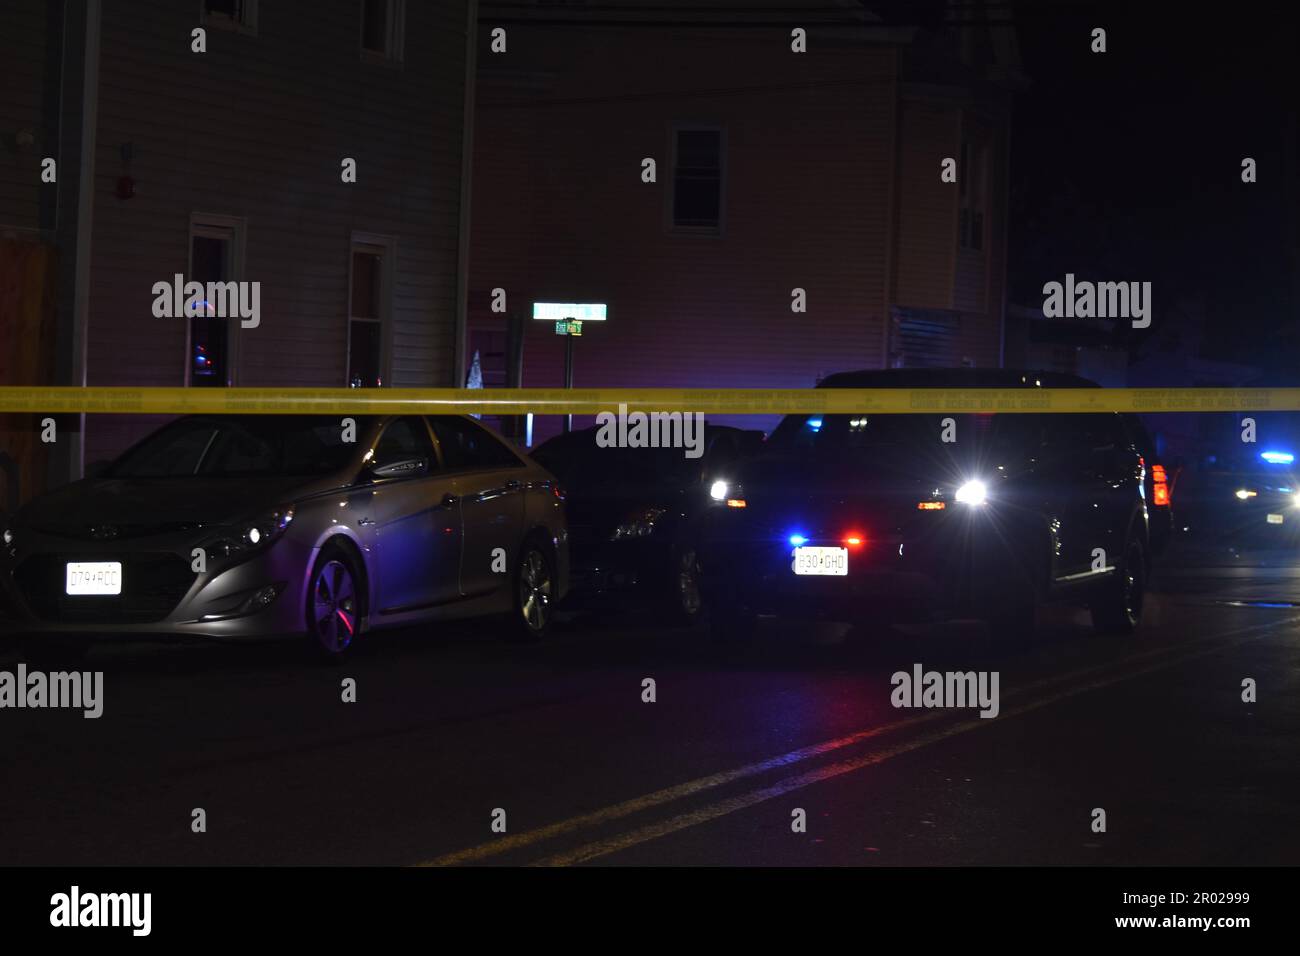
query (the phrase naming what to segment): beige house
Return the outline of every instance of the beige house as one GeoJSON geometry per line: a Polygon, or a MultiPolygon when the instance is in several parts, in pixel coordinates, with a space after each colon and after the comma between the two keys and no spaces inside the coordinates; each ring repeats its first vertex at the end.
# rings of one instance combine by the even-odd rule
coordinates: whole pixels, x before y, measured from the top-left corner
{"type": "MultiPolygon", "coordinates": [[[[85,3],[6,0],[0,39],[0,272],[9,293],[0,297],[0,369],[5,382],[208,387],[239,386],[450,385],[459,362],[467,211],[468,112],[472,104],[473,0],[89,0],[85,3]],[[179,276],[203,282],[258,283],[259,321],[254,325],[217,316],[156,316],[154,285],[179,276]],[[56,160],[57,182],[41,182],[44,158],[56,160]]],[[[142,417],[73,416],[53,453],[51,476],[76,475],[87,462],[116,453],[153,424],[142,417]]],[[[22,458],[31,433],[29,422],[7,422],[5,443],[22,458]]]]}

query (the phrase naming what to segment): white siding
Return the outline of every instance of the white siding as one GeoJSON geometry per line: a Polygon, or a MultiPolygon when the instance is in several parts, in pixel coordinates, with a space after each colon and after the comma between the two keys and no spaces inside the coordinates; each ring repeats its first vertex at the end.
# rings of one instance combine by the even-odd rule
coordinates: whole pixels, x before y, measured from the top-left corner
{"type": "MultiPolygon", "coordinates": [[[[190,31],[198,25],[198,0],[107,0],[104,4],[88,370],[89,384],[179,385],[184,377],[185,320],[153,318],[151,285],[186,270],[190,214],[209,213],[246,219],[245,280],[261,282],[261,327],[241,331],[236,383],[245,386],[343,386],[345,378],[349,246],[353,231],[394,236],[398,248],[393,293],[393,386],[450,385],[454,352],[467,13],[467,0],[406,3],[405,56],[400,68],[361,62],[359,50],[360,0],[263,0],[256,36],[208,28],[208,53],[190,53],[190,31]],[[113,194],[118,177],[128,174],[136,181],[135,197],[122,201],[113,194]],[[340,182],[343,157],[358,161],[358,183],[340,182]],[[120,153],[126,142],[134,152],[128,168],[120,153]]],[[[105,453],[123,441],[120,424],[97,429],[108,438],[93,453],[105,453]]],[[[89,444],[96,444],[97,426],[91,423],[89,444]]]]}

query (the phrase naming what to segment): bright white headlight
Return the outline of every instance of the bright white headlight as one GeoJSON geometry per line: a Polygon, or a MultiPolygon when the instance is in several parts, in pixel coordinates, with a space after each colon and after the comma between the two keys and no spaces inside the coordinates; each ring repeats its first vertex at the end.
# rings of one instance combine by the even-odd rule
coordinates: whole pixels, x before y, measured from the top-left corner
{"type": "Polygon", "coordinates": [[[987,499],[987,486],[981,481],[973,480],[965,483],[958,488],[955,495],[956,501],[969,505],[983,505],[987,499]]]}
{"type": "Polygon", "coordinates": [[[710,487],[710,495],[712,499],[720,501],[724,500],[727,496],[729,488],[728,483],[722,480],[715,480],[710,487]]]}

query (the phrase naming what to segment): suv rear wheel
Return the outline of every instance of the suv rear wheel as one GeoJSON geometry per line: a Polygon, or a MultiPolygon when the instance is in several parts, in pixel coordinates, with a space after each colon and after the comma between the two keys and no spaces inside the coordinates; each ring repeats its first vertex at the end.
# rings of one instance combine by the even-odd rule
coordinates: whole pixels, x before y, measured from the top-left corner
{"type": "Polygon", "coordinates": [[[1147,569],[1144,549],[1140,540],[1135,536],[1130,536],[1124,550],[1122,559],[1112,578],[1103,585],[1091,603],[1091,611],[1094,628],[1100,633],[1117,634],[1132,634],[1140,625],[1145,599],[1147,569]]]}

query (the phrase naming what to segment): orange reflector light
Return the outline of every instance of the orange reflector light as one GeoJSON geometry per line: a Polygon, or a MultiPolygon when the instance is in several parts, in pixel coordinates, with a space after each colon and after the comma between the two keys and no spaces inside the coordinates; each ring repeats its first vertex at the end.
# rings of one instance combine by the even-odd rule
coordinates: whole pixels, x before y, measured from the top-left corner
{"type": "Polygon", "coordinates": [[[918,510],[944,510],[946,507],[946,502],[942,501],[920,501],[917,506],[918,510]]]}
{"type": "Polygon", "coordinates": [[[1163,483],[1167,482],[1167,476],[1165,466],[1158,464],[1154,464],[1152,467],[1152,477],[1154,482],[1159,483],[1163,483]]]}
{"type": "Polygon", "coordinates": [[[726,507],[737,508],[743,508],[747,507],[747,501],[744,499],[726,499],[726,507]]]}
{"type": "Polygon", "coordinates": [[[1154,486],[1154,491],[1153,496],[1155,505],[1160,506],[1168,506],[1170,503],[1170,497],[1167,484],[1164,482],[1157,482],[1154,486]]]}

